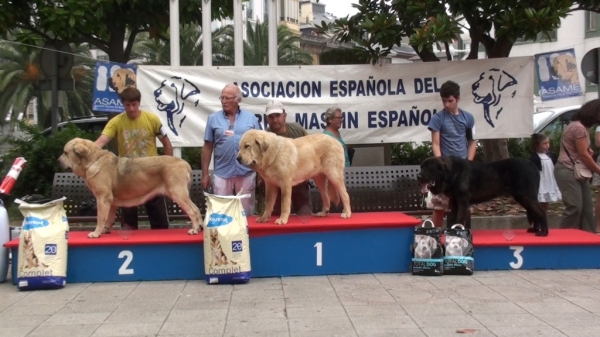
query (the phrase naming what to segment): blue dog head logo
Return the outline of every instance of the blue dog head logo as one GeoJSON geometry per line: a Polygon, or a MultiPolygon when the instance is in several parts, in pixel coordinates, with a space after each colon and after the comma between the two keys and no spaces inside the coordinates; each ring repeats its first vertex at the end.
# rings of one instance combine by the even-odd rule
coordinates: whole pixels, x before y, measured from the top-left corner
{"type": "Polygon", "coordinates": [[[185,101],[192,102],[196,106],[198,105],[200,92],[197,86],[188,80],[177,76],[172,77],[164,80],[159,88],[154,91],[155,100],[157,104],[157,110],[165,112],[167,116],[168,126],[175,135],[179,135],[175,125],[174,119],[177,114],[179,121],[178,128],[181,128],[186,117],[184,113],[185,101]]]}
{"type": "Polygon", "coordinates": [[[496,114],[495,118],[496,120],[503,109],[502,103],[502,97],[504,96],[515,97],[517,81],[513,76],[502,70],[493,68],[481,73],[480,78],[471,86],[475,104],[483,104],[484,116],[485,120],[493,127],[495,126],[490,116],[490,110],[493,110],[496,114]]]}

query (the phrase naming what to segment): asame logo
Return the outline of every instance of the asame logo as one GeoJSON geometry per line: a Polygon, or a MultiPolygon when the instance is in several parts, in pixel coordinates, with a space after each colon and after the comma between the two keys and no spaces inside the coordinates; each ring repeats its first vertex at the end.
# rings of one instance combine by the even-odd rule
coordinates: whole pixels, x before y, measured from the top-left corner
{"type": "Polygon", "coordinates": [[[233,222],[233,218],[230,216],[224,214],[214,213],[209,216],[207,227],[217,227],[227,225],[233,222]]]}

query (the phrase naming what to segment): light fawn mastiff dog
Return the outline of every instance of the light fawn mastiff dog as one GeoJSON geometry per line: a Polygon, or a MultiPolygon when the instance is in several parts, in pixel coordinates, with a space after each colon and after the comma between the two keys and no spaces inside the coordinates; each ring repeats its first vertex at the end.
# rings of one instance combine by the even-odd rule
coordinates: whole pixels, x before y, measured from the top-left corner
{"type": "Polygon", "coordinates": [[[248,166],[260,174],[266,185],[266,207],[263,215],[257,218],[256,222],[268,222],[274,207],[278,188],[281,188],[281,215],[274,223],[279,224],[286,224],[290,215],[292,187],[300,183],[312,178],[318,187],[322,199],[323,209],[315,215],[323,217],[329,213],[331,201],[337,205],[341,199],[343,206],[342,218],[351,218],[350,199],[345,187],[344,178],[345,156],[343,147],[337,139],[324,134],[313,134],[294,139],[282,137],[270,132],[258,130],[248,130],[242,137],[240,141],[240,148],[237,159],[241,163],[248,166]]]}
{"type": "Polygon", "coordinates": [[[76,138],[66,143],[64,151],[58,160],[61,166],[65,169],[70,168],[76,175],[85,179],[87,185],[96,198],[97,206],[97,226],[94,232],[88,234],[88,238],[97,238],[103,233],[109,233],[115,219],[117,207],[130,207],[137,206],[158,195],[165,195],[177,203],[190,218],[192,223],[192,227],[187,234],[198,234],[202,221],[202,217],[198,208],[189,197],[192,169],[186,161],[172,156],[160,156],[130,159],[118,157],[110,151],[103,150],[90,140],[76,138]]]}

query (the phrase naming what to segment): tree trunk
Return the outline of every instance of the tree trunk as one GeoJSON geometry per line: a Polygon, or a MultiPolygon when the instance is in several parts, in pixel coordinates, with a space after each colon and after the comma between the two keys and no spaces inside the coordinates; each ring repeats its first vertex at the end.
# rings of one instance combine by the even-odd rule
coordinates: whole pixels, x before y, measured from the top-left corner
{"type": "Polygon", "coordinates": [[[507,145],[507,139],[485,139],[480,141],[483,145],[484,159],[485,162],[490,162],[508,158],[509,156],[507,145]]]}
{"type": "Polygon", "coordinates": [[[431,51],[430,51],[425,48],[424,48],[420,51],[418,50],[418,46],[414,45],[411,45],[420,58],[423,62],[431,62],[440,61],[438,57],[431,51]]]}
{"type": "Polygon", "coordinates": [[[124,45],[125,41],[126,27],[123,25],[114,25],[110,27],[109,48],[108,57],[111,62],[126,63],[130,60],[128,58],[125,54],[124,45]]]}

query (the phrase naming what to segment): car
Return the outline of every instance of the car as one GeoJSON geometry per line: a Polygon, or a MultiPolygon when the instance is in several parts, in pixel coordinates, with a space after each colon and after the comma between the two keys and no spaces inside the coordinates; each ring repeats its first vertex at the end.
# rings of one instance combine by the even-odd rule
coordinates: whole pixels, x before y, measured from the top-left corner
{"type": "Polygon", "coordinates": [[[580,109],[581,105],[574,105],[565,107],[548,109],[535,112],[533,116],[533,125],[534,133],[542,133],[549,134],[553,136],[557,134],[562,134],[565,126],[569,124],[572,118],[575,114],[580,109]]]}
{"type": "MultiPolygon", "coordinates": [[[[101,132],[107,124],[108,120],[108,115],[102,115],[98,114],[93,116],[77,117],[72,119],[68,121],[58,123],[57,125],[58,131],[70,124],[72,124],[78,127],[82,130],[88,132],[101,132]]],[[[43,136],[49,136],[52,131],[52,127],[46,129],[41,132],[43,136]]]]}

